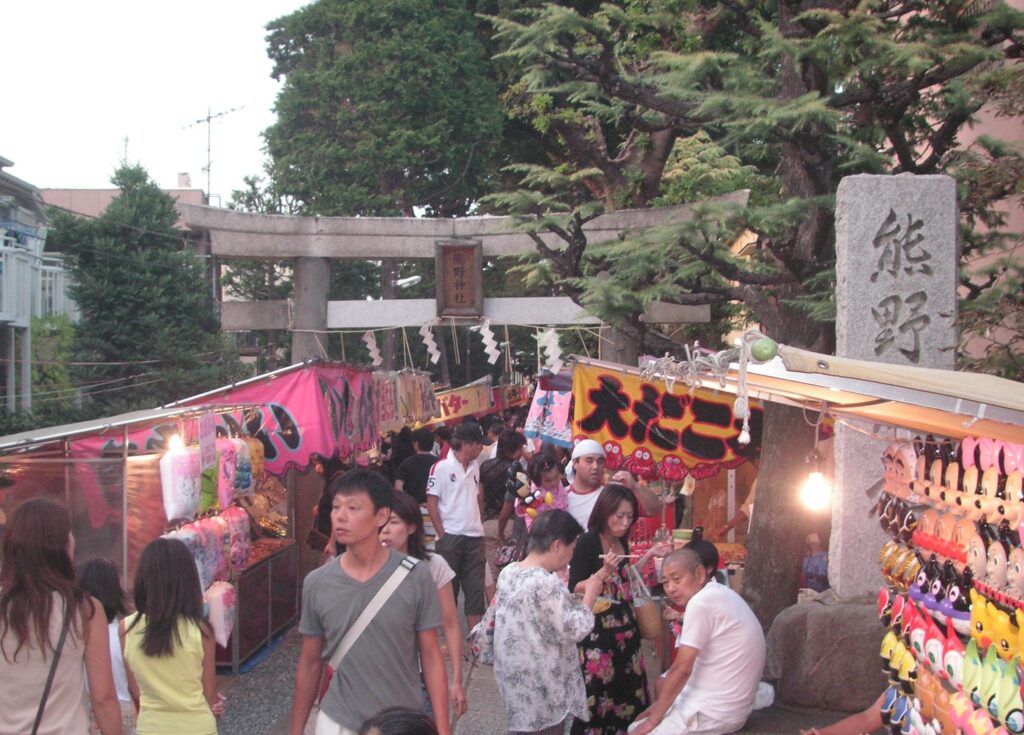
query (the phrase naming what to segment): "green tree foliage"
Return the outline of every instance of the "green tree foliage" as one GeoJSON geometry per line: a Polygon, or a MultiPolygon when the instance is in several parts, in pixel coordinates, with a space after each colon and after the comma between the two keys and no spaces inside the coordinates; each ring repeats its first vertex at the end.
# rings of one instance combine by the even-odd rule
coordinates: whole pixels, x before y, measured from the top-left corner
{"type": "MultiPolygon", "coordinates": [[[[590,251],[578,226],[610,206],[665,201],[665,195],[692,198],[722,191],[704,167],[692,168],[670,181],[658,175],[656,197],[649,194],[643,166],[625,178],[634,186],[616,189],[605,164],[580,153],[565,136],[573,161],[553,161],[555,168],[528,167],[519,190],[492,199],[495,206],[531,217],[530,229],[559,231],[567,244],[560,253],[540,252],[589,306],[610,305],[601,315],[620,322],[640,340],[646,337],[623,313],[620,294],[636,308],[654,295],[681,303],[743,304],[752,318],[783,342],[829,351],[833,341],[830,273],[833,267],[832,199],[840,178],[853,173],[952,173],[963,183],[961,207],[966,222],[993,224],[991,202],[1020,194],[1020,151],[981,143],[964,150],[957,137],[988,98],[1001,100],[1008,114],[1018,114],[1022,14],[1000,4],[981,14],[973,3],[919,2],[720,2],[688,0],[634,0],[605,5],[591,14],[552,4],[493,21],[508,57],[522,69],[517,91],[539,125],[563,118],[592,131],[586,140],[614,159],[645,131],[671,130],[675,137],[665,161],[684,154],[696,136],[706,135],[748,175],[752,205],[740,211],[710,206],[689,226],[645,234],[638,239],[590,251]],[[745,228],[757,235],[757,249],[740,259],[729,249],[745,228]],[[614,286],[593,277],[600,272],[611,273],[614,286]]],[[[976,257],[999,241],[995,235],[965,237],[964,259],[976,257]]],[[[643,147],[658,148],[652,137],[643,147]]]]}
{"type": "MultiPolygon", "coordinates": [[[[994,332],[994,317],[1020,312],[1021,275],[1004,260],[986,258],[984,271],[971,272],[979,256],[996,254],[1008,244],[994,202],[1021,195],[1021,151],[985,139],[964,147],[960,135],[989,99],[1005,114],[1020,117],[1024,15],[1003,4],[930,0],[623,0],[581,10],[552,3],[492,19],[506,59],[518,64],[520,78],[505,92],[513,112],[558,133],[565,155],[517,167],[520,187],[490,198],[490,206],[521,215],[523,228],[534,236],[544,265],[563,290],[654,352],[673,346],[637,320],[644,303],[655,298],[681,304],[739,305],[748,318],[781,342],[827,352],[834,346],[834,194],[842,176],[860,173],[952,174],[959,182],[967,327],[994,332]],[[609,208],[718,194],[731,176],[752,190],[748,207],[700,204],[692,221],[610,243],[588,243],[581,225],[609,208]],[[712,145],[721,148],[719,171],[707,166],[703,155],[712,145]],[[557,247],[541,240],[542,233],[555,233],[562,241],[557,247]],[[736,243],[749,232],[755,240],[741,253],[736,243]]],[[[791,491],[810,438],[799,412],[773,406],[766,414],[767,437],[744,592],[764,624],[795,598],[802,524],[791,491]]],[[[1021,347],[1008,338],[991,354],[992,362],[1012,367],[1008,353],[1021,347]]]]}
{"type": "Polygon", "coordinates": [[[488,61],[475,34],[476,21],[462,1],[398,0],[383,3],[373,0],[319,0],[268,25],[269,56],[274,62],[273,76],[284,83],[276,103],[277,120],[265,133],[275,187],[302,203],[303,213],[323,215],[412,215],[417,207],[437,216],[464,215],[484,188],[501,130],[501,111],[494,86],[488,76],[488,61]]]}
{"type": "Polygon", "coordinates": [[[81,320],[76,326],[73,345],[75,384],[82,388],[83,399],[96,415],[159,405],[231,382],[242,374],[237,358],[221,335],[212,304],[212,288],[202,263],[175,225],[177,218],[173,199],[159,189],[140,166],[123,164],[111,179],[121,192],[97,220],[85,220],[60,211],[51,212],[53,242],[65,252],[73,284],[70,291],[81,312],[81,320]]]}
{"type": "Polygon", "coordinates": [[[65,314],[55,314],[45,317],[34,317],[31,324],[32,354],[32,390],[34,402],[56,412],[71,412],[74,408],[75,392],[72,373],[74,326],[65,314]]]}

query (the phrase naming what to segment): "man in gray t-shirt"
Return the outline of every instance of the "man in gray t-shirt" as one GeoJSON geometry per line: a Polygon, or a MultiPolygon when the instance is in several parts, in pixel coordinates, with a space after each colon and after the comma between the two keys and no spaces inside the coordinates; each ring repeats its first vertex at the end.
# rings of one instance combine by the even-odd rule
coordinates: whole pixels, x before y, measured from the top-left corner
{"type": "MultiPolygon", "coordinates": [[[[388,706],[423,707],[420,666],[441,735],[449,734],[447,676],[436,632],[442,624],[437,592],[427,564],[419,562],[408,574],[345,656],[323,699],[316,731],[336,733],[357,732],[364,721],[388,706]]],[[[299,632],[304,636],[297,669],[291,726],[293,735],[302,733],[318,689],[322,664],[330,659],[345,634],[405,557],[380,545],[377,532],[389,518],[392,489],[380,474],[356,469],[333,481],[332,537],[347,550],[309,574],[304,581],[299,632]]]]}

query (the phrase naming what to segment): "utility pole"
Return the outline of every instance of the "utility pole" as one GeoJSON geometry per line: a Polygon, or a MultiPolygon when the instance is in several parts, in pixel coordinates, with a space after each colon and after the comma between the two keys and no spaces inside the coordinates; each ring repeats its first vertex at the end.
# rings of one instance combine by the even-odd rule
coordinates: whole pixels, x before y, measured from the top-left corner
{"type": "Polygon", "coordinates": [[[207,202],[209,202],[212,196],[211,182],[212,158],[212,120],[223,117],[233,112],[244,109],[244,106],[233,108],[216,113],[212,113],[211,107],[208,106],[207,115],[194,121],[194,122],[186,127],[190,128],[203,123],[207,126],[207,165],[202,170],[207,174],[206,187],[207,202]]]}

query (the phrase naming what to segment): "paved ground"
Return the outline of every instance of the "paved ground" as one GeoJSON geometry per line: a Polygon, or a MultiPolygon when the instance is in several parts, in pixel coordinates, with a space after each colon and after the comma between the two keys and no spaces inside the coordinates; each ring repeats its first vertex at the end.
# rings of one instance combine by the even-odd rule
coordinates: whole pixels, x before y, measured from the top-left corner
{"type": "MultiPolygon", "coordinates": [[[[249,673],[236,676],[218,676],[219,687],[227,694],[226,711],[220,723],[220,735],[286,735],[288,728],[288,715],[292,696],[295,666],[299,648],[299,635],[291,628],[277,648],[249,673]]],[[[492,667],[482,666],[474,669],[468,692],[470,710],[457,725],[456,735],[490,735],[505,732],[505,713],[495,684],[492,667]]],[[[800,730],[829,723],[843,716],[839,713],[817,710],[797,709],[777,705],[755,712],[742,731],[754,735],[796,735],[800,730]]],[[[653,654],[648,651],[647,661],[654,662],[653,654]]]]}

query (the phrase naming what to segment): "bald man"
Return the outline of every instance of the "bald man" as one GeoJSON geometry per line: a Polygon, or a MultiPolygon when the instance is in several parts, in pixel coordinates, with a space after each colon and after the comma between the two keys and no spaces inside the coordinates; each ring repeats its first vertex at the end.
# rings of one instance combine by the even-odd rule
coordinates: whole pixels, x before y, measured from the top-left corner
{"type": "Polygon", "coordinates": [[[664,558],[663,567],[665,593],[676,606],[685,608],[682,630],[677,640],[677,655],[669,670],[658,680],[656,701],[629,728],[630,735],[723,735],[737,731],[743,726],[752,710],[765,659],[765,640],[759,623],[746,602],[737,593],[713,580],[696,550],[683,548],[664,558]]]}

